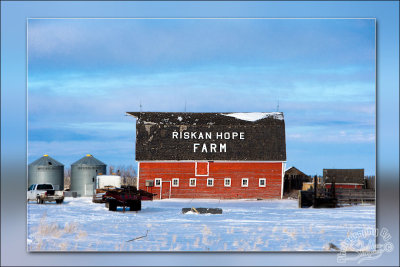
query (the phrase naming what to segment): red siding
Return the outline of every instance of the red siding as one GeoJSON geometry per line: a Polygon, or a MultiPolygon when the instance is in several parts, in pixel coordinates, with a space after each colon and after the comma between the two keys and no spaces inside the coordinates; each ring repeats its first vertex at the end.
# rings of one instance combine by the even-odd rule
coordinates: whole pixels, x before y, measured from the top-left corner
{"type": "MultiPolygon", "coordinates": [[[[340,183],[336,183],[335,186],[335,188],[353,189],[362,189],[363,184],[348,184],[340,183]]],[[[326,188],[330,188],[332,184],[328,183],[326,184],[326,188]]]]}
{"type": "Polygon", "coordinates": [[[272,163],[264,162],[209,162],[209,176],[196,176],[195,167],[195,162],[141,162],[139,173],[139,188],[157,194],[156,199],[160,197],[160,187],[145,187],[145,180],[154,180],[156,178],[162,178],[162,198],[166,198],[170,196],[172,198],[223,198],[228,199],[235,198],[259,198],[264,199],[281,197],[282,175],[282,162],[276,162],[272,163]],[[168,182],[175,178],[179,178],[179,187],[174,187],[168,182]],[[259,187],[259,178],[266,178],[266,187],[259,187]],[[231,187],[225,187],[224,185],[224,178],[231,178],[231,187]],[[196,187],[189,186],[189,178],[196,178],[196,187]],[[214,178],[214,186],[211,187],[207,186],[207,178],[214,178]],[[248,178],[248,187],[241,187],[242,178],[248,178]]]}

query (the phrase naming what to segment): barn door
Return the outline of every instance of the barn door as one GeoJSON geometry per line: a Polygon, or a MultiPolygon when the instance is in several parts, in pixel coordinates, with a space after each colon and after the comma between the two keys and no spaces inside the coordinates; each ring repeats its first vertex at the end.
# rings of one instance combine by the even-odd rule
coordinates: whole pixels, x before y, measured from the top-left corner
{"type": "Polygon", "coordinates": [[[168,199],[170,198],[171,190],[171,181],[162,181],[161,195],[161,199],[168,199]]]}

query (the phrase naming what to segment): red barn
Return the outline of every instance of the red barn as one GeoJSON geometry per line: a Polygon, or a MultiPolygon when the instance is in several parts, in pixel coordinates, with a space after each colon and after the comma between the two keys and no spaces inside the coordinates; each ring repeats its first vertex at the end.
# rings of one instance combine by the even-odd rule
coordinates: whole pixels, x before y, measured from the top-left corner
{"type": "Polygon", "coordinates": [[[177,113],[151,112],[127,112],[137,118],[136,131],[136,159],[138,163],[138,188],[157,194],[160,199],[169,198],[220,198],[229,199],[252,198],[264,199],[273,198],[281,198],[283,193],[283,181],[286,158],[285,129],[283,114],[278,112],[266,113],[177,113]]]}

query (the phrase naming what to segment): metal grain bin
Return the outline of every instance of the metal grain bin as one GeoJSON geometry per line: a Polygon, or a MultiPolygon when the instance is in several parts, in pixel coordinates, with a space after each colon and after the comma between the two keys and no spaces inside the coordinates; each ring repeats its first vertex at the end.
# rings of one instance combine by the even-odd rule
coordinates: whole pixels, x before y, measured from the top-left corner
{"type": "Polygon", "coordinates": [[[44,156],[40,158],[28,165],[28,187],[33,184],[45,183],[49,183],[53,184],[54,188],[57,190],[64,190],[64,165],[47,155],[42,155],[44,156]]]}
{"type": "Polygon", "coordinates": [[[95,158],[92,155],[88,154],[86,156],[71,165],[71,182],[70,191],[75,191],[79,197],[82,196],[91,196],[94,194],[96,179],[97,175],[106,174],[106,164],[95,158]]]}

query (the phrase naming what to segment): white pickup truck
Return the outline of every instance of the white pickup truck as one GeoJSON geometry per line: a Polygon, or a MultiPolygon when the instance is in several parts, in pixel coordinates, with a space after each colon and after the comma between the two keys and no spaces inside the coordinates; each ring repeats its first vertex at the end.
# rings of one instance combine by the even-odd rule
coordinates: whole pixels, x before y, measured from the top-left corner
{"type": "Polygon", "coordinates": [[[64,199],[64,192],[62,191],[58,191],[54,190],[54,188],[52,184],[33,184],[28,188],[27,197],[28,202],[31,201],[35,201],[39,204],[44,204],[42,203],[49,202],[54,201],[58,204],[62,203],[64,199]]]}

